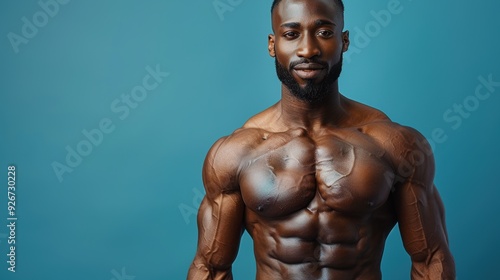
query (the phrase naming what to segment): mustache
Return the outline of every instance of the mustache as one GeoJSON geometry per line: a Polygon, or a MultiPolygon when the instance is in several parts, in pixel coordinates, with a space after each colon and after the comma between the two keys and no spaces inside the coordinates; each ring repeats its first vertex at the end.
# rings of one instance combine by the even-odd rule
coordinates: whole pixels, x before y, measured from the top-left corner
{"type": "Polygon", "coordinates": [[[306,64],[313,63],[321,65],[326,68],[328,68],[328,64],[327,63],[316,58],[309,59],[303,58],[296,61],[291,62],[289,66],[289,70],[291,70],[296,66],[300,64],[306,64]]]}

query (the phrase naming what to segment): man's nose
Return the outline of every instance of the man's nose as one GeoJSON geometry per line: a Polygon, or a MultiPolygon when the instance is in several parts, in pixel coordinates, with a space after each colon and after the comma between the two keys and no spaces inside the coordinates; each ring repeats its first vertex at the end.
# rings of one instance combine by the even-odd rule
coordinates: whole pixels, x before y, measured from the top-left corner
{"type": "Polygon", "coordinates": [[[321,53],[318,42],[316,36],[313,35],[315,34],[305,34],[307,35],[303,36],[298,49],[297,54],[299,57],[310,58],[317,56],[319,56],[321,53]]]}

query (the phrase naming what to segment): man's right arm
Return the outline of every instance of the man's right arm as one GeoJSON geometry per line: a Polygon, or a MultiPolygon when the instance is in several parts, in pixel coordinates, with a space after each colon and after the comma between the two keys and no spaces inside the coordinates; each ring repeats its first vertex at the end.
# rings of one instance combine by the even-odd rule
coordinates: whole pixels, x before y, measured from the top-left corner
{"type": "Polygon", "coordinates": [[[202,201],[198,214],[198,245],[196,255],[188,273],[187,280],[232,279],[231,266],[236,257],[239,247],[240,240],[244,229],[243,221],[244,217],[244,204],[239,189],[237,173],[241,158],[238,155],[238,151],[231,149],[230,136],[216,142],[210,150],[205,160],[203,170],[203,181],[206,191],[206,195],[202,201]]]}

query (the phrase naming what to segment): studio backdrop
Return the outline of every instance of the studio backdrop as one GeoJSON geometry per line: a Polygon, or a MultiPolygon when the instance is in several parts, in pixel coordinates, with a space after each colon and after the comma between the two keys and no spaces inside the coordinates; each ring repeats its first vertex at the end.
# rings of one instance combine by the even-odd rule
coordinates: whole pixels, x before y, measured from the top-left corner
{"type": "MultiPolygon", "coordinates": [[[[23,1],[1,1],[0,13],[0,279],[142,280],[184,279],[196,250],[197,234],[196,213],[204,193],[201,178],[201,167],[207,151],[219,137],[230,134],[250,117],[278,101],[280,97],[280,84],[275,74],[274,61],[267,53],[267,35],[271,33],[270,0],[120,1],[27,0],[23,1]]],[[[450,247],[456,260],[458,279],[493,279],[498,272],[497,266],[500,230],[497,205],[500,189],[498,182],[500,122],[500,46],[498,13],[500,6],[498,1],[365,0],[345,2],[345,28],[350,31],[351,45],[344,57],[344,65],[340,80],[340,90],[345,96],[382,110],[394,121],[418,129],[432,144],[436,160],[436,183],[445,205],[450,247]]],[[[409,279],[410,262],[396,227],[387,240],[382,267],[383,278],[390,280],[409,279]]],[[[248,280],[255,278],[255,264],[251,240],[246,232],[233,270],[235,279],[248,280]]]]}

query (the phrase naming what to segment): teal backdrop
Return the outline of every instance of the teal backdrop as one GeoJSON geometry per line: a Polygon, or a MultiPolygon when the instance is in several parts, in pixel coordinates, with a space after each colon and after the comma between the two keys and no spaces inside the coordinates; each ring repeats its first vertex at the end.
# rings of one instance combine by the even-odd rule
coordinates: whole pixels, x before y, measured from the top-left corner
{"type": "MultiPolygon", "coordinates": [[[[218,0],[172,1],[111,1],[41,0],[37,1],[1,1],[0,9],[0,279],[73,279],[131,280],[184,279],[196,249],[197,231],[195,215],[204,192],[201,180],[201,166],[206,153],[214,141],[238,128],[248,118],[279,100],[280,84],[275,75],[274,63],[267,53],[267,36],[270,32],[270,1],[218,0]],[[7,168],[12,165],[16,167],[15,213],[16,231],[9,230],[7,168]],[[9,271],[10,247],[11,236],[15,239],[15,272],[9,271]]],[[[419,129],[433,144],[437,167],[435,180],[445,204],[450,246],[457,264],[458,279],[493,279],[497,274],[500,227],[496,202],[500,194],[497,173],[499,168],[500,88],[499,1],[364,0],[346,1],[345,22],[351,36],[351,49],[345,55],[339,89],[348,97],[381,109],[395,121],[419,129]]],[[[403,248],[398,230],[394,229],[387,242],[382,267],[384,279],[409,279],[410,260],[403,248]]],[[[255,279],[255,265],[251,240],[246,232],[233,270],[236,279],[255,279]]]]}

